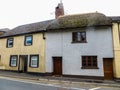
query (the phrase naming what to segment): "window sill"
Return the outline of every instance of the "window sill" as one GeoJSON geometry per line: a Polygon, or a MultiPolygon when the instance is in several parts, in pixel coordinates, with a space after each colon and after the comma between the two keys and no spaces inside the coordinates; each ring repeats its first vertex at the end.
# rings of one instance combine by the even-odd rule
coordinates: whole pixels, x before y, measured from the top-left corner
{"type": "Polygon", "coordinates": [[[11,47],[5,47],[8,48],[13,48],[13,46],[11,47]]]}
{"type": "Polygon", "coordinates": [[[10,67],[18,67],[16,66],[11,66],[10,64],[10,67]]]}
{"type": "Polygon", "coordinates": [[[100,69],[97,67],[81,67],[81,69],[100,69]]]}
{"type": "Polygon", "coordinates": [[[32,66],[28,66],[31,68],[40,68],[37,66],[38,67],[32,66]]]}
{"type": "Polygon", "coordinates": [[[32,46],[32,44],[30,45],[23,45],[26,46],[32,46]]]}
{"type": "Polygon", "coordinates": [[[87,41],[73,41],[70,43],[87,43],[87,41]]]}

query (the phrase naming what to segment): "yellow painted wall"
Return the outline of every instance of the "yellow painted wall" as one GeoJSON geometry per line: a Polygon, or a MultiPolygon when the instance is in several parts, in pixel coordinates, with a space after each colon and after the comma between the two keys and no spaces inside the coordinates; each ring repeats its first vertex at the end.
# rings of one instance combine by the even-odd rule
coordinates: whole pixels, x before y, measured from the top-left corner
{"type": "Polygon", "coordinates": [[[118,31],[118,24],[120,28],[120,25],[120,24],[114,23],[113,24],[113,28],[112,26],[113,32],[113,41],[114,49],[113,47],[114,51],[114,77],[116,78],[120,78],[120,45],[119,32],[120,29],[118,31]]]}
{"type": "Polygon", "coordinates": [[[14,43],[12,48],[6,48],[7,38],[0,39],[0,48],[1,62],[1,66],[4,66],[6,70],[18,70],[18,65],[17,63],[17,67],[10,67],[9,64],[10,59],[10,55],[18,55],[18,64],[19,62],[19,55],[28,55],[28,72],[39,72],[37,73],[41,72],[44,73],[45,71],[45,39],[43,39],[43,35],[42,33],[39,33],[35,34],[31,34],[29,35],[33,35],[33,44],[30,46],[24,46],[24,43],[25,35],[12,37],[14,38],[14,43]],[[33,68],[29,67],[29,65],[30,55],[34,55],[35,54],[39,54],[39,67],[37,68],[33,68]]]}

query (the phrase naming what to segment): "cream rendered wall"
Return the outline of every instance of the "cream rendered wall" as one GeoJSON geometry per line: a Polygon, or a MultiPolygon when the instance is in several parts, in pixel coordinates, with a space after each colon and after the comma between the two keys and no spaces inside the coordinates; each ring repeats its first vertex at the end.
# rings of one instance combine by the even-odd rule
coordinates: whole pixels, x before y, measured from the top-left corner
{"type": "MultiPolygon", "coordinates": [[[[45,72],[45,39],[44,41],[42,33],[36,33],[38,34],[33,34],[33,44],[30,46],[25,46],[24,43],[25,35],[12,37],[14,38],[14,44],[12,48],[6,48],[7,38],[0,39],[0,48],[1,62],[7,71],[8,70],[18,70],[18,64],[17,67],[10,67],[9,64],[10,59],[10,55],[18,55],[18,63],[19,61],[19,55],[28,55],[28,72],[45,72]],[[37,68],[33,68],[29,67],[29,65],[30,55],[34,55],[35,54],[39,54],[39,67],[37,68]]],[[[31,33],[30,35],[32,35],[31,33]]]]}
{"type": "Polygon", "coordinates": [[[113,24],[113,29],[112,27],[113,31],[113,37],[114,51],[114,77],[116,78],[120,78],[120,42],[119,33],[120,27],[119,29],[120,25],[120,24],[114,23],[113,24]],[[118,25],[119,25],[119,26],[118,27],[118,25]]]}

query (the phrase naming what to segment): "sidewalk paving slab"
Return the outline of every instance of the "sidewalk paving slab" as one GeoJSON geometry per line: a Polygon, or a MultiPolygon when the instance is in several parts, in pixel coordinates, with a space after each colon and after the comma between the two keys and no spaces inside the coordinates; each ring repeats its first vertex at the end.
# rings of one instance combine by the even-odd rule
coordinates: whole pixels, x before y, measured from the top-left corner
{"type": "Polygon", "coordinates": [[[35,80],[40,81],[38,82],[43,83],[48,84],[46,83],[51,84],[56,84],[56,85],[60,84],[64,86],[64,85],[67,86],[76,86],[78,87],[80,85],[84,85],[82,86],[87,85],[103,86],[116,87],[120,88],[120,82],[115,81],[103,80],[86,79],[78,78],[63,77],[48,76],[42,76],[30,74],[25,73],[21,73],[8,71],[0,71],[0,76],[14,78],[22,79],[35,80]]]}

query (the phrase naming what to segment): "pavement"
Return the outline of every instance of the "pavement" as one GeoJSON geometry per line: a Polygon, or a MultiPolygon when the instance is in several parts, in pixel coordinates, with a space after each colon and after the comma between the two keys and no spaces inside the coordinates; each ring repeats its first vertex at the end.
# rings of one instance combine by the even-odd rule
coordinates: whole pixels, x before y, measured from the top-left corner
{"type": "Polygon", "coordinates": [[[76,78],[64,77],[49,76],[42,76],[34,74],[21,73],[8,71],[0,71],[0,76],[2,77],[15,78],[19,79],[32,80],[36,81],[40,83],[47,84],[51,84],[58,85],[67,86],[78,87],[82,85],[84,86],[87,85],[102,86],[111,87],[115,87],[120,88],[120,83],[119,81],[109,80],[103,80],[89,79],[76,78]]]}

